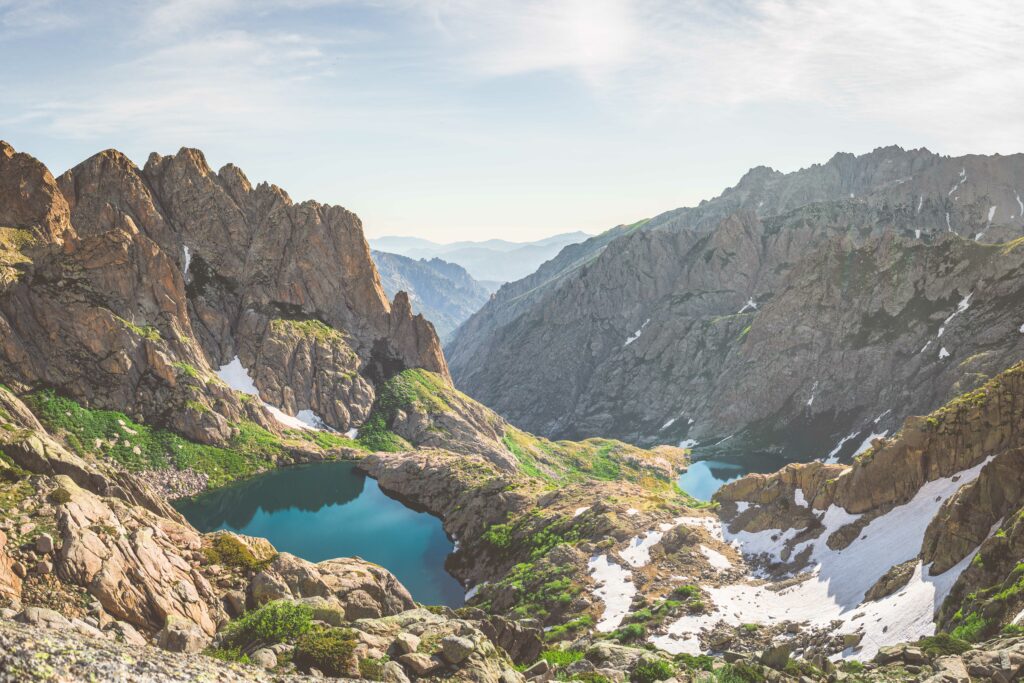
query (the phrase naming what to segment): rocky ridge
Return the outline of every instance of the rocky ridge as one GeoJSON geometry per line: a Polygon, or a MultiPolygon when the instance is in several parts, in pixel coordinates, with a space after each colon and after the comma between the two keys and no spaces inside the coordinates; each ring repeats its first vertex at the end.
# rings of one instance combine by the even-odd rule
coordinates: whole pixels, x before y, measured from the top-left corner
{"type": "Polygon", "coordinates": [[[375,383],[406,367],[425,367],[447,377],[445,360],[431,324],[412,313],[407,297],[385,298],[357,217],[344,209],[310,202],[294,203],[282,189],[265,183],[252,187],[240,169],[229,165],[214,173],[198,150],[184,149],[172,156],[152,155],[142,170],[113,149],[94,156],[55,179],[41,163],[0,144],[0,187],[9,188],[0,210],[6,275],[0,297],[0,369],[7,381],[25,386],[46,384],[92,406],[121,410],[206,443],[226,444],[240,419],[280,432],[280,423],[257,405],[247,404],[217,381],[215,371],[237,357],[244,368],[259,367],[254,379],[262,399],[292,415],[306,409],[342,432],[363,421],[373,401],[375,383]]]}
{"type": "Polygon", "coordinates": [[[442,340],[446,339],[454,329],[485,304],[491,294],[484,286],[475,280],[459,265],[437,258],[417,260],[396,254],[375,250],[371,253],[380,276],[383,289],[390,298],[402,291],[407,292],[414,309],[432,322],[442,340]]]}
{"type": "Polygon", "coordinates": [[[730,447],[781,449],[800,458],[824,456],[841,444],[836,456],[848,457],[870,433],[893,432],[905,416],[926,411],[1014,363],[1022,353],[1021,316],[1010,303],[1021,288],[1018,238],[1024,224],[1016,198],[1024,181],[1024,156],[944,158],[923,150],[885,148],[857,158],[847,154],[790,175],[756,168],[718,198],[616,230],[565,251],[531,277],[506,286],[456,333],[445,349],[459,387],[519,425],[538,434],[562,438],[608,435],[643,445],[696,440],[707,446],[732,435],[730,447]]]}

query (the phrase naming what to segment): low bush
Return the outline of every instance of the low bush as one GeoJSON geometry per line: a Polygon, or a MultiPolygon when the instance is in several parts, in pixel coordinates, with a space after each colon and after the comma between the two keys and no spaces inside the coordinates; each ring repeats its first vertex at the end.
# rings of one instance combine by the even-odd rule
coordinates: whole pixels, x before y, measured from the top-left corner
{"type": "Polygon", "coordinates": [[[222,647],[229,649],[235,648],[243,650],[249,649],[254,645],[270,645],[293,640],[309,632],[312,625],[313,610],[308,606],[284,600],[270,602],[255,610],[248,612],[235,621],[229,624],[222,640],[222,647]]]}
{"type": "Polygon", "coordinates": [[[293,661],[300,670],[307,671],[312,668],[316,668],[327,676],[338,677],[346,676],[352,667],[356,642],[351,630],[336,628],[317,628],[309,631],[300,637],[294,650],[293,661]]]}

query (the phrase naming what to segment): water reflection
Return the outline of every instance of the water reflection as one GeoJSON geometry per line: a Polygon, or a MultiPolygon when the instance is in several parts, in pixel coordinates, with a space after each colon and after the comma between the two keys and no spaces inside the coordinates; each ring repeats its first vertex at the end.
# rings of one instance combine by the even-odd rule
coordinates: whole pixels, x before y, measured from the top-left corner
{"type": "Polygon", "coordinates": [[[195,527],[205,532],[221,529],[267,538],[278,549],[314,562],[332,558],[357,556],[385,567],[397,576],[417,601],[427,604],[463,605],[464,593],[459,583],[445,571],[445,561],[454,548],[438,518],[410,508],[383,493],[375,481],[356,469],[353,463],[338,462],[283,468],[190,500],[180,501],[175,506],[195,527]]]}

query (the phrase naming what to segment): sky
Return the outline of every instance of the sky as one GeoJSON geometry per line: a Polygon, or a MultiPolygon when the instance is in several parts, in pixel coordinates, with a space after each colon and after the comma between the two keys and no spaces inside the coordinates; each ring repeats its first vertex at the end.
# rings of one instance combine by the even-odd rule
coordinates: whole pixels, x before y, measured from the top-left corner
{"type": "Polygon", "coordinates": [[[151,152],[170,154],[185,146],[201,148],[214,168],[232,161],[253,180],[275,182],[296,199],[340,204],[361,215],[368,236],[411,235],[442,241],[499,237],[521,242],[575,229],[593,233],[715,196],[756,164],[788,171],[827,161],[837,151],[861,153],[892,144],[950,154],[1024,152],[1024,12],[1006,0],[395,0],[0,0],[0,138],[44,161],[56,175],[102,149],[116,147],[142,166],[151,152]]]}

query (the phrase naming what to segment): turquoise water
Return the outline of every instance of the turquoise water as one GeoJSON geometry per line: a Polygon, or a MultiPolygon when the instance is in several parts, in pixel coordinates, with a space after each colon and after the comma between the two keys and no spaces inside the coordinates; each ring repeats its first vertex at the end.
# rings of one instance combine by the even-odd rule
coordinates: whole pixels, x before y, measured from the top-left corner
{"type": "Polygon", "coordinates": [[[313,562],[339,557],[359,557],[387,568],[403,583],[418,602],[458,607],[464,603],[464,589],[445,569],[445,560],[454,549],[438,518],[416,511],[382,492],[376,481],[360,472],[350,462],[333,462],[282,468],[216,491],[176,503],[177,509],[199,530],[205,532],[224,529],[243,534],[267,538],[280,551],[288,552],[313,562]]]}
{"type": "Polygon", "coordinates": [[[733,454],[693,461],[685,472],[678,477],[677,482],[681,489],[699,500],[708,501],[721,486],[750,473],[766,473],[775,472],[786,464],[789,460],[774,454],[759,452],[746,454],[733,454]]]}

